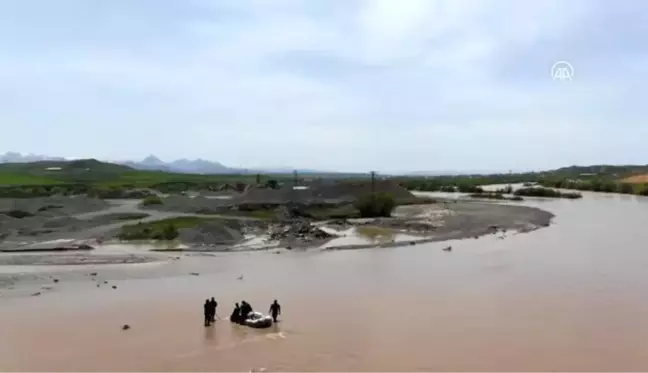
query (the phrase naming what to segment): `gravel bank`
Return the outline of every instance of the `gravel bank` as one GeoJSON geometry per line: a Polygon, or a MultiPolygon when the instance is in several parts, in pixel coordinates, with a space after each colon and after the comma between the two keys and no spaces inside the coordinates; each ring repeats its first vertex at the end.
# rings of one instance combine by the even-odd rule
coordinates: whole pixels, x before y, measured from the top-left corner
{"type": "Polygon", "coordinates": [[[392,218],[382,219],[358,219],[347,221],[322,222],[314,226],[303,221],[287,224],[275,225],[264,231],[266,235],[251,240],[256,244],[247,246],[239,242],[250,242],[247,230],[263,231],[261,226],[250,228],[242,221],[219,221],[199,225],[195,228],[181,229],[180,240],[188,242],[186,251],[201,251],[205,260],[178,260],[191,254],[153,253],[154,247],[139,247],[124,245],[113,252],[100,246],[90,252],[0,254],[0,287],[14,287],[23,283],[38,286],[51,284],[53,275],[63,281],[88,281],[86,273],[99,270],[103,273],[109,273],[112,280],[137,277],[141,278],[187,275],[204,271],[204,262],[212,256],[229,255],[220,252],[270,250],[279,254],[289,246],[293,249],[334,250],[400,246],[428,242],[462,239],[497,234],[499,238],[505,238],[507,231],[527,232],[549,225],[554,215],[546,211],[531,207],[472,202],[454,203],[399,207],[392,218]],[[416,237],[417,240],[371,243],[352,241],[343,245],[335,245],[336,235],[316,228],[321,225],[330,226],[340,233],[348,227],[375,226],[416,237]],[[131,266],[155,261],[162,265],[135,269],[131,266]],[[60,266],[71,266],[78,269],[59,270],[60,266]],[[37,274],[27,268],[39,267],[37,274]],[[98,266],[112,263],[114,266],[98,266]]]}
{"type": "Polygon", "coordinates": [[[524,233],[549,226],[554,216],[552,213],[533,207],[506,205],[502,205],[491,203],[465,202],[461,203],[430,205],[408,206],[401,207],[396,213],[398,217],[373,219],[356,219],[330,222],[326,225],[337,230],[355,226],[373,226],[401,233],[406,233],[417,238],[409,241],[372,242],[327,246],[325,250],[359,249],[379,247],[392,247],[442,241],[473,238],[512,231],[524,233]]]}
{"type": "Polygon", "coordinates": [[[201,196],[194,197],[182,196],[169,196],[161,199],[163,203],[154,205],[140,206],[141,209],[146,210],[151,210],[169,212],[176,212],[192,214],[214,214],[227,212],[234,204],[232,199],[209,198],[201,196]]]}
{"type": "Polygon", "coordinates": [[[201,224],[194,228],[188,228],[180,229],[178,239],[185,244],[190,245],[203,246],[208,245],[233,245],[244,239],[244,227],[240,224],[228,224],[223,221],[216,221],[214,222],[206,222],[201,224]]]}
{"type": "Polygon", "coordinates": [[[0,199],[0,214],[13,210],[18,210],[25,211],[40,216],[47,217],[69,215],[73,215],[96,211],[108,208],[110,204],[104,200],[82,196],[73,196],[71,197],[51,197],[20,199],[0,199]]]}

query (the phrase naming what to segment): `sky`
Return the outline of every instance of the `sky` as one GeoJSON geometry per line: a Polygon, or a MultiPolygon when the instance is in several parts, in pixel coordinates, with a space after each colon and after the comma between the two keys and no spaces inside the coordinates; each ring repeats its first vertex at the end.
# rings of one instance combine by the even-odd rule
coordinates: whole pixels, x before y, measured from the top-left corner
{"type": "Polygon", "coordinates": [[[648,83],[648,2],[635,0],[191,0],[0,0],[0,154],[7,151],[112,160],[141,159],[152,153],[166,161],[182,158],[215,160],[232,167],[288,167],[344,171],[497,171],[551,169],[572,164],[648,164],[648,83]],[[552,64],[566,60],[573,68],[572,80],[552,79],[552,64]]]}

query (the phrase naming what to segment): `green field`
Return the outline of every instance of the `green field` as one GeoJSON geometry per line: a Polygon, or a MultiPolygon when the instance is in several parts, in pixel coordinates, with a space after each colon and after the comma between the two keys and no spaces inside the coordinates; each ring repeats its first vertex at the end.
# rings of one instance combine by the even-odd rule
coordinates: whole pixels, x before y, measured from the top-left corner
{"type": "Polygon", "coordinates": [[[11,171],[0,170],[0,185],[51,185],[60,184],[63,182],[49,177],[43,176],[38,176],[29,174],[19,173],[11,171]]]}
{"type": "MultiPolygon", "coordinates": [[[[293,174],[270,175],[264,174],[231,174],[209,175],[173,173],[160,171],[148,171],[136,170],[127,166],[103,162],[92,159],[58,162],[50,161],[26,163],[0,164],[0,197],[24,198],[57,194],[88,194],[103,198],[136,198],[123,192],[139,188],[150,188],[165,193],[177,193],[187,191],[216,190],[250,184],[275,184],[293,180],[293,174]],[[56,170],[47,170],[53,167],[61,168],[56,170]]],[[[533,182],[546,186],[574,189],[648,195],[648,184],[628,184],[620,181],[634,175],[648,173],[648,165],[628,165],[620,166],[598,165],[595,166],[572,166],[549,171],[520,173],[508,173],[484,175],[432,176],[395,176],[390,178],[410,190],[433,191],[447,191],[454,190],[467,193],[480,193],[477,187],[482,185],[533,182]]],[[[340,174],[334,177],[339,180],[368,180],[362,174],[346,175],[340,174]]],[[[308,179],[323,178],[331,178],[332,174],[320,175],[309,174],[302,178],[308,179]]]]}
{"type": "MultiPolygon", "coordinates": [[[[217,185],[240,182],[245,183],[253,183],[258,178],[256,174],[233,174],[211,175],[171,173],[160,171],[150,171],[136,170],[126,166],[97,161],[91,159],[66,162],[45,162],[0,164],[0,185],[6,186],[39,185],[39,186],[69,184],[82,184],[95,185],[99,187],[125,186],[134,187],[152,187],[159,184],[186,183],[190,184],[217,185]],[[59,167],[61,170],[47,170],[53,167],[59,167]]],[[[292,178],[292,175],[274,175],[261,177],[266,180],[272,178],[277,180],[292,178]]]]}
{"type": "MultiPolygon", "coordinates": [[[[155,171],[144,171],[130,170],[122,173],[114,174],[88,172],[87,174],[71,174],[59,171],[51,171],[47,173],[34,173],[28,172],[22,173],[11,170],[5,170],[0,167],[0,185],[46,185],[69,184],[92,184],[106,187],[127,185],[135,187],[149,187],[157,184],[172,183],[223,184],[241,182],[255,182],[257,175],[238,175],[234,174],[218,175],[205,175],[170,173],[155,171]]],[[[293,176],[272,175],[274,179],[291,178],[293,176]]]]}

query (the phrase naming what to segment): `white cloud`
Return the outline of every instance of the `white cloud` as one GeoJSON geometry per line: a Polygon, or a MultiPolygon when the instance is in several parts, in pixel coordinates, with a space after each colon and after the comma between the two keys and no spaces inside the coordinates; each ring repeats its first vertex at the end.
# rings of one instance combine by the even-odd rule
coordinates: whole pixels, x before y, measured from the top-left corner
{"type": "MultiPolygon", "coordinates": [[[[631,139],[613,133],[615,115],[622,116],[625,123],[637,123],[644,108],[626,103],[630,91],[633,97],[642,92],[631,79],[589,74],[586,65],[595,63],[591,54],[578,61],[577,46],[583,37],[581,27],[606,19],[597,2],[548,0],[540,2],[467,0],[268,1],[192,1],[166,9],[164,4],[150,15],[144,6],[134,10],[114,41],[104,30],[119,27],[117,14],[132,5],[125,0],[106,5],[99,14],[104,32],[85,27],[86,35],[55,39],[57,28],[75,29],[75,18],[66,18],[69,24],[32,24],[23,11],[6,15],[30,25],[21,48],[3,48],[0,39],[0,122],[19,124],[0,137],[0,146],[12,150],[65,154],[72,141],[82,154],[96,152],[118,158],[156,153],[164,158],[199,156],[234,164],[291,164],[301,167],[358,169],[471,168],[475,158],[454,155],[484,149],[479,158],[485,168],[496,169],[540,162],[560,163],[560,157],[538,143],[543,141],[571,147],[565,136],[580,136],[580,149],[589,149],[608,137],[620,144],[631,139]],[[556,59],[577,59],[578,79],[569,86],[550,81],[549,68],[556,59]],[[110,127],[127,129],[138,136],[156,130],[160,138],[149,138],[146,149],[140,149],[137,141],[124,140],[110,127]],[[57,127],[58,146],[28,136],[45,124],[57,127]],[[454,154],[428,167],[426,158],[440,154],[454,154]],[[49,36],[47,49],[39,49],[36,42],[49,36]],[[504,153],[523,151],[514,161],[504,153]],[[145,15],[149,23],[137,24],[134,20],[145,15]],[[257,149],[272,145],[272,153],[257,149]],[[123,144],[116,156],[115,143],[123,144]],[[229,141],[212,142],[226,136],[229,141]]],[[[642,56],[634,53],[632,58],[615,53],[618,62],[640,73],[642,56]]],[[[561,153],[579,160],[577,149],[561,153]]],[[[60,13],[80,4],[62,3],[60,13]]]]}
{"type": "Polygon", "coordinates": [[[421,32],[436,4],[426,0],[413,0],[397,2],[386,0],[365,0],[359,15],[359,22],[362,32],[367,36],[371,38],[377,38],[387,42],[394,41],[398,42],[403,41],[413,34],[421,32]]]}

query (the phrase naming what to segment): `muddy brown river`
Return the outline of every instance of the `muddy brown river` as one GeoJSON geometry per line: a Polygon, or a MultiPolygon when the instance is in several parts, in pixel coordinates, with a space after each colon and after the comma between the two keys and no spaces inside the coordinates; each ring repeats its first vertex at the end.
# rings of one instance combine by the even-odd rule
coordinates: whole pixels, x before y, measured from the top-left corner
{"type": "MultiPolygon", "coordinates": [[[[581,201],[559,200],[523,202],[556,213],[553,226],[530,233],[450,242],[452,253],[441,250],[448,242],[384,249],[282,254],[246,253],[190,258],[174,263],[202,274],[109,281],[118,288],[97,288],[92,280],[62,283],[57,290],[38,297],[0,299],[0,371],[246,371],[262,369],[272,371],[648,371],[648,198],[587,193],[581,201]],[[206,329],[202,324],[202,304],[209,295],[219,300],[218,315],[228,317],[234,302],[244,299],[263,313],[276,297],[283,306],[282,322],[267,330],[255,330],[221,321],[206,329]],[[131,330],[121,331],[121,325],[130,324],[131,330]]],[[[151,267],[133,265],[134,271],[151,267]]]]}

